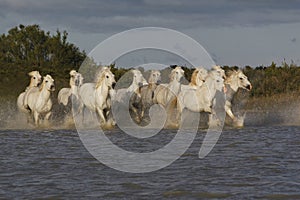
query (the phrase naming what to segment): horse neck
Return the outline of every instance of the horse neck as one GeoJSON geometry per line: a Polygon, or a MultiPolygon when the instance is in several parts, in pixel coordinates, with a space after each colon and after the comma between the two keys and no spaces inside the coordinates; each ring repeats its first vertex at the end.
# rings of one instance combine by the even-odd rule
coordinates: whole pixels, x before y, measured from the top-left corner
{"type": "Polygon", "coordinates": [[[157,84],[153,82],[148,84],[148,88],[153,89],[155,89],[157,86],[157,84]]]}
{"type": "Polygon", "coordinates": [[[44,85],[42,85],[41,89],[40,87],[40,92],[39,96],[43,97],[44,100],[45,98],[45,100],[50,98],[50,94],[51,94],[49,90],[48,91],[44,85]]]}
{"type": "Polygon", "coordinates": [[[108,86],[104,85],[106,84],[102,84],[100,85],[96,88],[96,92],[97,94],[102,96],[102,98],[103,96],[105,100],[106,99],[109,93],[109,89],[108,86]]]}
{"type": "Polygon", "coordinates": [[[73,94],[77,96],[78,94],[79,87],[74,85],[71,85],[71,94],[73,94]]]}
{"type": "Polygon", "coordinates": [[[214,81],[216,80],[210,76],[208,76],[205,81],[202,85],[203,86],[198,87],[200,91],[200,93],[205,94],[204,89],[208,95],[209,93],[209,99],[213,99],[216,93],[216,86],[214,81]]]}
{"type": "Polygon", "coordinates": [[[139,87],[137,83],[134,81],[133,81],[131,85],[127,88],[127,92],[132,92],[136,91],[139,87]]]}
{"type": "Polygon", "coordinates": [[[179,89],[181,85],[181,83],[174,79],[175,80],[170,81],[169,86],[170,88],[175,89],[179,89]]]}
{"type": "Polygon", "coordinates": [[[31,79],[29,86],[28,85],[29,88],[37,86],[37,83],[36,85],[35,80],[31,79]]]}

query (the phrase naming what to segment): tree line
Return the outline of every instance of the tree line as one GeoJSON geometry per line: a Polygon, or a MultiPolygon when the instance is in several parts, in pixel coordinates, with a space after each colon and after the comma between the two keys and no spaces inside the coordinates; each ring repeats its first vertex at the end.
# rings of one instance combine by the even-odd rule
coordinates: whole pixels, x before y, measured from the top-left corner
{"type": "MultiPolygon", "coordinates": [[[[85,52],[80,50],[77,46],[68,41],[68,32],[57,30],[54,35],[41,29],[40,26],[35,24],[26,26],[22,25],[17,26],[9,30],[7,34],[0,35],[0,96],[10,95],[15,96],[25,89],[29,79],[26,74],[30,71],[34,70],[38,70],[43,74],[51,74],[55,79],[57,88],[68,86],[69,72],[72,69],[78,70],[81,65],[85,65],[85,81],[92,81],[98,67],[93,60],[88,58],[85,52]]],[[[278,66],[273,62],[268,66],[261,66],[255,67],[247,66],[243,67],[233,66],[222,66],[226,71],[240,69],[247,75],[253,86],[250,96],[255,97],[270,96],[278,94],[300,92],[300,67],[292,62],[290,64],[284,61],[278,66]]],[[[117,81],[130,69],[120,67],[113,64],[111,66],[112,71],[115,75],[117,81]]],[[[189,80],[194,69],[183,66],[186,79],[189,80]]],[[[161,73],[168,74],[171,69],[164,69],[161,73]]],[[[150,73],[140,67],[141,72],[150,73]]],[[[131,81],[128,78],[128,83],[131,81]]]]}

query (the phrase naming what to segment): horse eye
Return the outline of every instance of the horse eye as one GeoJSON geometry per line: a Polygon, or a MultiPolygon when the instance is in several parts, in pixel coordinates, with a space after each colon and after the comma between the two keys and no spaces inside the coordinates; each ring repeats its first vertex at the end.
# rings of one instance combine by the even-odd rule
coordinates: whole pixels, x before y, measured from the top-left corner
{"type": "Polygon", "coordinates": [[[47,83],[48,83],[48,80],[44,81],[47,83]]]}
{"type": "Polygon", "coordinates": [[[33,77],[33,79],[36,79],[36,77],[33,77]]]}
{"type": "Polygon", "coordinates": [[[109,77],[110,76],[106,76],[107,80],[109,77]]]}
{"type": "Polygon", "coordinates": [[[240,76],[240,80],[243,80],[242,76],[241,78],[240,76]]]}

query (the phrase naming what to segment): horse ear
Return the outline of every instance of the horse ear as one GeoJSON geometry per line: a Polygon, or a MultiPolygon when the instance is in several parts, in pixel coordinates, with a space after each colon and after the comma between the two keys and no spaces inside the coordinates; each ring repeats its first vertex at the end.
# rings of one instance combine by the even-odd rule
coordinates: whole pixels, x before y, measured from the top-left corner
{"type": "Polygon", "coordinates": [[[35,71],[32,71],[28,73],[29,76],[33,76],[33,75],[35,71]]]}

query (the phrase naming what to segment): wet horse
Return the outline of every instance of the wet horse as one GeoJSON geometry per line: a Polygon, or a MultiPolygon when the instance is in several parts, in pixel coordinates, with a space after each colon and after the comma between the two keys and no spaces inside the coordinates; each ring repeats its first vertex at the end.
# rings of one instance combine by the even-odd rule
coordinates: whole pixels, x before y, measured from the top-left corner
{"type": "Polygon", "coordinates": [[[246,75],[240,70],[235,71],[234,69],[233,71],[229,71],[229,75],[226,79],[225,81],[226,91],[226,95],[225,110],[227,114],[233,121],[235,126],[243,126],[243,119],[240,119],[233,114],[231,107],[232,107],[232,103],[231,103],[235,93],[237,92],[240,87],[249,91],[252,89],[252,86],[246,75]]]}
{"type": "Polygon", "coordinates": [[[161,82],[161,75],[160,71],[156,70],[151,70],[151,72],[148,81],[148,85],[143,86],[140,90],[141,92],[141,108],[140,119],[143,119],[144,117],[145,111],[147,114],[149,109],[153,104],[154,91],[161,82]]]}
{"type": "Polygon", "coordinates": [[[79,98],[78,94],[80,86],[83,84],[83,79],[82,75],[74,70],[71,70],[70,73],[70,80],[69,82],[70,88],[63,88],[59,91],[58,96],[58,103],[60,104],[64,104],[62,105],[67,106],[69,98],[72,94],[77,99],[79,98]]]}
{"type": "Polygon", "coordinates": [[[171,71],[170,78],[170,82],[167,84],[162,84],[158,85],[154,92],[153,101],[154,104],[158,104],[165,108],[167,113],[167,119],[166,126],[171,126],[173,125],[172,121],[173,111],[174,113],[176,107],[177,95],[180,93],[181,89],[181,81],[184,76],[184,72],[182,68],[181,67],[177,67],[171,71]]]}
{"type": "Polygon", "coordinates": [[[212,72],[210,72],[206,78],[204,83],[200,86],[197,86],[196,89],[192,87],[190,87],[190,89],[183,90],[179,93],[177,101],[177,121],[180,121],[181,115],[184,109],[186,109],[193,112],[206,112],[211,113],[213,112],[212,108],[213,100],[217,91],[221,91],[222,93],[224,86],[224,79],[217,74],[212,72]]]}
{"type": "Polygon", "coordinates": [[[140,122],[139,107],[141,99],[141,87],[142,87],[147,84],[146,80],[145,79],[140,71],[136,69],[132,69],[131,72],[133,76],[132,82],[130,86],[127,88],[118,89],[116,92],[114,100],[116,103],[125,104],[129,101],[129,110],[133,115],[134,120],[138,123],[140,122]]]}
{"type": "Polygon", "coordinates": [[[39,121],[40,115],[44,115],[44,119],[48,121],[49,118],[51,114],[52,102],[50,97],[51,93],[55,90],[54,82],[53,78],[49,75],[46,75],[43,79],[42,85],[41,85],[39,89],[38,87],[34,87],[28,90],[27,101],[26,103],[33,114],[34,120],[36,125],[39,125],[39,121]]]}
{"type": "MultiPolygon", "coordinates": [[[[96,83],[86,83],[81,86],[79,90],[79,95],[83,105],[82,110],[86,107],[92,112],[96,112],[99,115],[100,119],[100,125],[104,125],[107,121],[104,115],[104,110],[111,106],[107,104],[107,100],[109,96],[109,90],[113,88],[116,82],[113,74],[110,70],[109,68],[106,68],[102,70],[96,78],[96,83]]],[[[84,110],[80,112],[84,112],[84,110]]]]}
{"type": "Polygon", "coordinates": [[[27,113],[31,112],[30,111],[27,107],[24,106],[24,101],[26,97],[27,99],[27,93],[29,89],[34,87],[38,87],[42,80],[42,77],[38,71],[33,71],[28,73],[28,75],[31,77],[29,86],[25,89],[25,91],[21,93],[18,97],[17,102],[18,109],[22,112],[27,113]]]}

